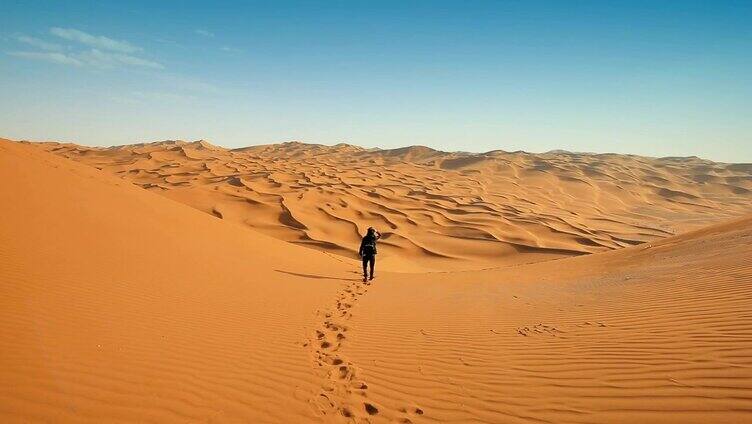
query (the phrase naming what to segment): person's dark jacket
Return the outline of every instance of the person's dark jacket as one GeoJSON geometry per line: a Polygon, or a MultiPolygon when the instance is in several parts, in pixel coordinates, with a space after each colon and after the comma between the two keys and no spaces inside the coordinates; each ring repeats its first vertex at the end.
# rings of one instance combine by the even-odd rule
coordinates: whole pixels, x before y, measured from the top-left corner
{"type": "Polygon", "coordinates": [[[368,256],[377,254],[376,244],[376,240],[378,240],[378,236],[374,234],[368,234],[363,237],[360,247],[359,252],[359,256],[368,256]]]}

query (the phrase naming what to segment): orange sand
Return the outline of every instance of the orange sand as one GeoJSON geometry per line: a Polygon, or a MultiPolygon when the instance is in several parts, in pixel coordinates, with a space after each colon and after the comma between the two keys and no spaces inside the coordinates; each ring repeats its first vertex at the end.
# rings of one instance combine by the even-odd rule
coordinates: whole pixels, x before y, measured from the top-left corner
{"type": "Polygon", "coordinates": [[[343,145],[330,148],[295,143],[230,151],[204,143],[169,142],[105,149],[0,141],[0,195],[4,200],[0,238],[0,422],[242,422],[739,423],[752,420],[752,166],[719,164],[697,159],[649,159],[636,156],[504,153],[477,155],[449,154],[419,147],[376,152],[343,145]],[[374,284],[362,284],[353,254],[360,234],[370,224],[384,231],[374,284]]]}
{"type": "Polygon", "coordinates": [[[240,223],[276,238],[352,258],[367,226],[377,226],[385,236],[381,243],[380,265],[396,271],[412,271],[476,269],[599,252],[650,241],[750,212],[752,197],[752,165],[724,165],[694,158],[660,159],[618,155],[541,154],[493,152],[481,155],[445,153],[422,147],[377,151],[342,144],[332,147],[295,143],[228,150],[204,142],[171,141],[102,149],[71,145],[45,144],[46,149],[99,168],[153,191],[229,221],[240,223]]]}

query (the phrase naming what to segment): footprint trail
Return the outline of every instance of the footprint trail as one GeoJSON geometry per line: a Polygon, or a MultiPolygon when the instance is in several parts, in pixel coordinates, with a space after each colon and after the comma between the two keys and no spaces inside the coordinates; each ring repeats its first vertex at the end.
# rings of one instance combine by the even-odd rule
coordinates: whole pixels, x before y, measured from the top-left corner
{"type": "Polygon", "coordinates": [[[379,415],[381,407],[368,398],[368,385],[359,376],[358,368],[339,351],[347,341],[349,327],[348,323],[352,316],[352,310],[360,298],[365,295],[371,286],[370,282],[353,281],[344,286],[338,293],[333,306],[318,312],[320,323],[314,330],[307,344],[311,351],[314,366],[321,371],[324,381],[322,388],[313,401],[316,409],[321,415],[349,419],[365,418],[379,415]]]}

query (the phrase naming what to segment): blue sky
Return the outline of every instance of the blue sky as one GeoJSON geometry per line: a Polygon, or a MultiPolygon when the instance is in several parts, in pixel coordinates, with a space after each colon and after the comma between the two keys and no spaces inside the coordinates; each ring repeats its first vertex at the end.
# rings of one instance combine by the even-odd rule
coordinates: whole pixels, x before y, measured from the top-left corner
{"type": "Polygon", "coordinates": [[[55,139],[91,145],[109,145],[168,139],[208,139],[221,146],[236,147],[293,140],[330,144],[345,142],[370,147],[397,147],[419,144],[446,150],[483,151],[497,149],[539,152],[555,149],[643,154],[650,156],[694,155],[727,162],[752,162],[752,2],[632,1],[543,1],[216,2],[81,2],[3,1],[0,6],[0,136],[21,139],[55,139]]]}

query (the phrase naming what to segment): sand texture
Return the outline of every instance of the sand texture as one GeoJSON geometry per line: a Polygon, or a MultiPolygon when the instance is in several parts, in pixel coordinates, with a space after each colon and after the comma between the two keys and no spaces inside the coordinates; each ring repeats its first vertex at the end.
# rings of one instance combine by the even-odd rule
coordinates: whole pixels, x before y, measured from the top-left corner
{"type": "Polygon", "coordinates": [[[649,158],[621,155],[491,153],[479,154],[445,153],[419,147],[391,150],[368,150],[346,145],[328,147],[293,143],[229,150],[203,142],[165,142],[107,148],[0,140],[0,285],[0,423],[198,422],[225,423],[369,422],[374,423],[752,423],[752,164],[719,164],[695,158],[649,158]],[[355,254],[361,234],[371,225],[382,230],[375,281],[362,283],[355,254]]]}
{"type": "Polygon", "coordinates": [[[385,235],[380,248],[381,265],[395,271],[473,269],[600,252],[658,239],[749,212],[752,201],[752,165],[725,165],[694,158],[651,159],[637,156],[557,153],[540,154],[493,152],[478,155],[445,153],[422,147],[375,151],[348,145],[324,146],[293,143],[228,150],[203,142],[170,141],[105,149],[53,144],[43,146],[54,153],[92,165],[143,187],[229,221],[238,222],[276,238],[351,258],[355,254],[360,237],[368,226],[378,227],[385,235]]]}

